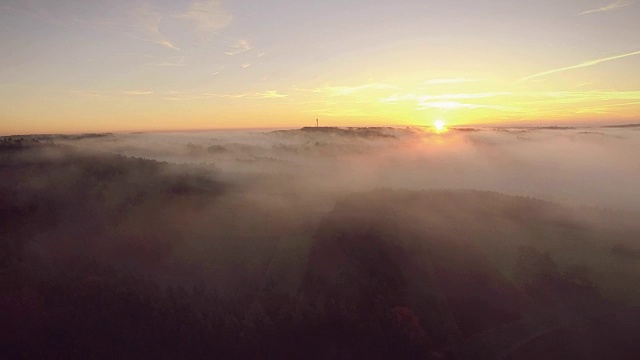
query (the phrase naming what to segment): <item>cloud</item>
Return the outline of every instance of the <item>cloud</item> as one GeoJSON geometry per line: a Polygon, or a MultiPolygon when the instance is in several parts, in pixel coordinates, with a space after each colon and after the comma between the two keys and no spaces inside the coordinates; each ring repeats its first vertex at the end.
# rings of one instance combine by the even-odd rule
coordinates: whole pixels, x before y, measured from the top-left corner
{"type": "Polygon", "coordinates": [[[327,94],[329,96],[346,96],[353,95],[360,92],[367,90],[394,90],[399,88],[394,85],[387,84],[381,83],[371,83],[367,84],[352,86],[325,86],[325,87],[307,90],[308,89],[297,89],[300,91],[305,91],[310,92],[327,94]]]}
{"type": "Polygon", "coordinates": [[[313,109],[304,112],[316,115],[331,117],[354,117],[358,118],[365,117],[369,117],[373,115],[371,113],[359,108],[325,108],[321,109],[313,109]]]}
{"type": "Polygon", "coordinates": [[[615,2],[606,6],[594,9],[584,11],[576,15],[579,16],[602,12],[606,12],[610,11],[629,6],[635,3],[635,1],[627,0],[619,0],[615,2]]]}
{"type": "Polygon", "coordinates": [[[158,44],[167,48],[180,51],[181,49],[179,48],[170,41],[166,39],[163,39],[159,41],[152,41],[158,44]]]}
{"type": "Polygon", "coordinates": [[[611,112],[607,109],[619,107],[633,106],[640,105],[640,101],[636,101],[634,102],[620,103],[610,104],[593,107],[583,108],[577,111],[577,113],[582,114],[607,114],[611,112]]]}
{"type": "Polygon", "coordinates": [[[238,55],[244,53],[253,49],[253,48],[249,41],[245,39],[240,39],[233,44],[228,46],[229,51],[228,49],[225,53],[226,55],[233,56],[238,55]]]}
{"type": "Polygon", "coordinates": [[[161,24],[164,20],[173,18],[185,21],[194,26],[198,32],[208,35],[214,34],[218,31],[230,25],[233,17],[221,6],[220,1],[214,0],[208,1],[195,1],[190,4],[186,11],[177,13],[168,12],[156,7],[152,7],[148,2],[138,2],[131,13],[133,17],[131,26],[134,28],[134,34],[127,34],[139,40],[155,43],[166,48],[179,51],[181,49],[169,39],[167,35],[162,32],[161,28],[161,24]]]}
{"type": "Polygon", "coordinates": [[[149,95],[154,94],[154,91],[133,90],[132,90],[130,91],[124,91],[123,94],[128,95],[149,95]]]}
{"type": "Polygon", "coordinates": [[[423,83],[431,85],[444,84],[453,84],[469,82],[477,81],[478,80],[470,79],[450,78],[448,79],[434,79],[428,80],[423,83]]]}
{"type": "Polygon", "coordinates": [[[84,27],[105,28],[118,33],[122,33],[137,40],[153,43],[174,50],[181,50],[160,31],[160,24],[166,15],[158,9],[143,1],[135,1],[131,7],[127,8],[125,12],[119,13],[111,18],[104,17],[104,11],[91,14],[82,14],[82,16],[72,10],[63,12],[55,6],[50,6],[56,2],[17,1],[15,7],[9,6],[1,6],[6,9],[23,13],[42,21],[76,30],[77,25],[84,27]]]}
{"type": "Polygon", "coordinates": [[[401,94],[395,94],[389,97],[380,99],[380,102],[385,103],[392,103],[400,101],[408,101],[415,100],[420,102],[431,101],[445,101],[450,100],[473,99],[490,98],[500,96],[509,95],[512,93],[506,92],[489,92],[485,93],[462,93],[452,94],[430,95],[418,95],[413,93],[401,94]]]}
{"type": "Polygon", "coordinates": [[[540,96],[555,98],[564,102],[576,101],[584,101],[589,102],[596,101],[619,100],[635,100],[640,99],[640,91],[585,91],[581,92],[577,91],[562,91],[538,93],[532,93],[532,95],[538,94],[540,96]]]}
{"type": "Polygon", "coordinates": [[[83,95],[104,96],[125,95],[136,96],[153,95],[162,96],[167,100],[202,100],[218,98],[227,99],[283,99],[289,97],[289,95],[281,93],[276,90],[269,90],[261,92],[251,92],[234,94],[214,93],[205,93],[194,91],[177,91],[173,90],[169,91],[162,91],[158,92],[149,90],[132,90],[113,92],[100,92],[80,91],[76,92],[83,95]]]}
{"type": "Polygon", "coordinates": [[[193,1],[185,13],[173,16],[176,18],[183,19],[192,21],[200,32],[207,34],[214,34],[218,31],[223,29],[230,25],[232,21],[232,15],[224,9],[219,0],[207,0],[203,1],[193,1]]]}
{"type": "Polygon", "coordinates": [[[181,49],[171,42],[160,30],[160,24],[165,16],[160,12],[154,9],[147,3],[139,3],[132,12],[133,20],[133,26],[137,34],[127,34],[136,39],[154,43],[173,50],[179,50],[181,49]]]}
{"type": "Polygon", "coordinates": [[[175,45],[169,40],[165,38],[160,38],[161,36],[157,38],[145,38],[137,36],[130,34],[126,34],[129,36],[135,39],[147,42],[149,42],[157,44],[169,49],[180,51],[181,49],[175,45]]]}
{"type": "Polygon", "coordinates": [[[403,101],[416,102],[416,110],[423,110],[431,108],[445,110],[468,109],[490,109],[502,111],[507,110],[515,110],[517,109],[491,104],[478,104],[461,102],[460,100],[486,99],[512,95],[510,92],[488,92],[484,93],[457,93],[451,94],[429,95],[417,94],[413,93],[397,94],[384,98],[379,99],[379,102],[385,104],[396,104],[403,101]]]}
{"type": "Polygon", "coordinates": [[[273,99],[280,98],[285,98],[289,96],[285,94],[280,94],[279,92],[275,91],[266,91],[266,92],[255,94],[260,98],[275,98],[273,99]]]}
{"type": "Polygon", "coordinates": [[[207,93],[199,96],[198,98],[221,98],[244,99],[242,98],[249,99],[279,99],[288,97],[290,95],[282,94],[277,91],[273,90],[268,91],[252,93],[230,94],[207,93]]]}
{"type": "Polygon", "coordinates": [[[631,56],[640,55],[640,50],[637,51],[605,58],[598,59],[584,62],[576,65],[555,69],[551,70],[528,76],[518,80],[518,82],[525,81],[543,76],[574,69],[582,68],[600,64],[600,63],[614,60],[631,56]]]}
{"type": "MultiPolygon", "coordinates": [[[[115,13],[111,11],[104,11],[108,6],[102,6],[94,13],[88,15],[82,12],[84,5],[75,7],[78,11],[73,10],[61,12],[59,6],[52,6],[55,2],[23,0],[17,0],[10,6],[4,4],[0,5],[0,9],[20,12],[46,22],[66,27],[77,25],[106,28],[118,33],[122,33],[135,39],[156,44],[168,49],[180,51],[180,47],[169,38],[168,34],[164,33],[161,26],[166,20],[177,19],[194,28],[200,33],[211,35],[231,24],[232,20],[232,15],[224,9],[219,0],[196,0],[190,3],[186,9],[181,11],[173,11],[151,0],[138,0],[130,1],[130,5],[126,7],[115,7],[111,6],[112,10],[119,9],[115,13]]],[[[83,1],[74,1],[80,3],[83,1]]]]}
{"type": "Polygon", "coordinates": [[[182,67],[186,66],[185,58],[181,57],[178,61],[164,61],[152,63],[148,63],[147,65],[161,66],[176,67],[182,67]]]}
{"type": "Polygon", "coordinates": [[[434,108],[443,110],[468,109],[484,109],[503,110],[507,109],[505,107],[496,105],[488,105],[472,104],[464,103],[453,101],[429,101],[427,102],[421,102],[417,110],[423,110],[429,108],[434,108]]]}

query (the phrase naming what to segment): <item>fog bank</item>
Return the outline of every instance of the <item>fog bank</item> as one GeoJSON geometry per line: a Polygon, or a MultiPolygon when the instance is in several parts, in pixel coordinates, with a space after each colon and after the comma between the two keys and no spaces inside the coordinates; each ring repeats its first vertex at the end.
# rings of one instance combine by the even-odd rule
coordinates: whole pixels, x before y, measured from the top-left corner
{"type": "Polygon", "coordinates": [[[538,198],[574,205],[582,205],[638,211],[640,206],[636,198],[640,193],[640,127],[609,128],[605,127],[579,128],[546,127],[542,128],[465,128],[436,133],[424,128],[306,128],[299,130],[267,131],[229,131],[107,135],[100,137],[89,137],[60,141],[85,148],[169,162],[194,164],[216,171],[228,180],[275,185],[267,179],[277,178],[274,182],[302,195],[321,192],[341,194],[378,188],[393,188],[418,190],[452,188],[477,189],[538,198]]]}

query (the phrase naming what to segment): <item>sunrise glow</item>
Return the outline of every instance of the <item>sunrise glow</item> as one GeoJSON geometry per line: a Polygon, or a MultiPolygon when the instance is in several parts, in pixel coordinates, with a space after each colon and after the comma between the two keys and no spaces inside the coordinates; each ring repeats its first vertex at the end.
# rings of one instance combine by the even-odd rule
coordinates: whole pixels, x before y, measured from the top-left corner
{"type": "Polygon", "coordinates": [[[301,5],[297,2],[200,0],[158,1],[31,1],[9,0],[0,5],[0,45],[0,134],[242,128],[302,127],[322,117],[324,126],[421,126],[426,118],[446,117],[449,126],[480,124],[529,124],[628,123],[640,120],[640,37],[640,5],[622,1],[605,7],[599,1],[561,1],[549,6],[526,6],[504,1],[490,6],[474,1],[432,3],[414,0],[391,3],[379,1],[327,1],[301,5]]]}
{"type": "Polygon", "coordinates": [[[434,127],[437,131],[441,132],[441,131],[445,130],[446,126],[445,122],[443,120],[439,119],[434,122],[434,127]]]}
{"type": "Polygon", "coordinates": [[[640,359],[640,33],[640,0],[397,0],[0,0],[0,284],[3,345],[0,358],[275,359],[640,359]]]}

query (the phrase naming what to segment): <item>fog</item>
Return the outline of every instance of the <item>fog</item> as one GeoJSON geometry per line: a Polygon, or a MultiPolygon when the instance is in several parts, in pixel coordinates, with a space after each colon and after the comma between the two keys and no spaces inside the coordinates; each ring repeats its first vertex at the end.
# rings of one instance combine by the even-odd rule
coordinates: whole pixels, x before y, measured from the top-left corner
{"type": "Polygon", "coordinates": [[[63,142],[83,148],[176,163],[188,163],[211,169],[227,180],[259,181],[276,176],[288,179],[278,185],[300,194],[325,193],[344,193],[382,188],[393,188],[419,190],[430,189],[477,189],[538,198],[573,205],[582,205],[640,211],[640,204],[636,198],[640,193],[640,133],[640,127],[614,128],[574,128],[476,128],[453,129],[439,134],[426,128],[377,128],[345,129],[327,128],[274,131],[233,131],[133,134],[121,134],[63,142]]]}
{"type": "Polygon", "coordinates": [[[429,128],[326,128],[158,133],[12,136],[0,140],[0,221],[3,231],[0,251],[3,333],[10,334],[8,358],[42,358],[54,353],[67,358],[188,358],[409,358],[446,359],[615,358],[637,359],[640,316],[640,202],[640,126],[617,127],[453,128],[438,133],[429,128]]]}

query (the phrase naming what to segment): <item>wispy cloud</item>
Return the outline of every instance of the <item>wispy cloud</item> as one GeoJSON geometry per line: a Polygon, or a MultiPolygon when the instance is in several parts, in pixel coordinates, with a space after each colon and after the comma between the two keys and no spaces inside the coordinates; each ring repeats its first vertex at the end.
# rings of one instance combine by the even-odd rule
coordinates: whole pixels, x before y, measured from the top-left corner
{"type": "Polygon", "coordinates": [[[232,21],[232,15],[226,11],[219,0],[202,0],[192,2],[186,12],[182,14],[174,15],[175,18],[184,19],[192,21],[200,32],[211,35],[230,25],[232,21]]]}
{"type": "Polygon", "coordinates": [[[605,62],[623,58],[631,56],[640,55],[640,50],[624,54],[593,60],[587,61],[579,64],[547,71],[528,76],[518,80],[520,82],[556,73],[580,68],[588,67],[599,64],[605,62]]]}
{"type": "Polygon", "coordinates": [[[602,7],[588,10],[582,12],[576,15],[579,16],[602,12],[606,12],[618,9],[629,6],[635,3],[635,1],[629,0],[618,0],[618,1],[602,7]]]}
{"type": "Polygon", "coordinates": [[[161,24],[167,19],[175,19],[182,20],[189,26],[193,26],[198,32],[209,36],[215,34],[220,30],[225,28],[231,24],[232,18],[231,14],[226,11],[218,0],[211,0],[203,1],[193,1],[189,6],[186,11],[177,13],[173,12],[169,12],[164,9],[153,6],[146,2],[138,2],[131,12],[132,19],[131,32],[127,34],[139,40],[155,43],[166,48],[174,50],[181,50],[161,29],[161,24]]]}
{"type": "Polygon", "coordinates": [[[226,55],[233,56],[238,55],[244,53],[253,49],[252,45],[250,44],[249,40],[245,39],[241,39],[230,45],[229,44],[228,49],[225,53],[226,55]]]}
{"type": "Polygon", "coordinates": [[[149,65],[159,66],[176,67],[182,67],[186,66],[186,63],[182,63],[168,62],[164,61],[166,62],[150,63],[149,65]]]}
{"type": "Polygon", "coordinates": [[[533,98],[529,102],[543,103],[568,104],[601,102],[627,100],[640,100],[640,91],[553,91],[551,92],[529,92],[518,94],[520,96],[528,98],[533,98]],[[534,99],[541,99],[538,101],[534,99]]]}
{"type": "Polygon", "coordinates": [[[178,61],[164,61],[148,63],[147,65],[161,66],[174,67],[182,67],[186,66],[185,57],[181,57],[178,61]]]}
{"type": "Polygon", "coordinates": [[[620,107],[635,106],[640,105],[640,100],[635,102],[619,103],[603,105],[595,107],[582,108],[576,112],[582,114],[606,114],[611,112],[610,109],[620,107]]]}
{"type": "Polygon", "coordinates": [[[165,38],[164,37],[163,39],[161,35],[154,34],[151,38],[147,38],[141,37],[131,34],[126,34],[129,36],[137,40],[154,43],[169,49],[180,51],[181,49],[175,45],[169,40],[165,38]]]}
{"type": "Polygon", "coordinates": [[[150,95],[154,94],[154,91],[133,90],[132,90],[128,91],[123,91],[123,94],[128,95],[137,95],[135,96],[144,95],[150,95]]]}
{"type": "Polygon", "coordinates": [[[280,99],[288,97],[290,95],[280,93],[280,92],[273,90],[268,91],[251,93],[229,94],[210,93],[202,94],[200,98],[217,98],[246,99],[280,99]]]}
{"type": "Polygon", "coordinates": [[[506,107],[492,104],[482,104],[462,102],[464,100],[475,100],[492,98],[511,95],[511,92],[488,92],[484,93],[459,93],[453,94],[425,95],[412,93],[402,94],[396,94],[386,98],[379,99],[379,102],[385,104],[396,104],[399,102],[416,102],[416,110],[424,110],[430,108],[434,108],[442,110],[471,109],[486,109],[503,110],[507,109],[506,107]]]}
{"type": "Polygon", "coordinates": [[[468,109],[483,109],[504,110],[506,107],[495,105],[471,104],[452,101],[442,101],[438,102],[424,102],[420,104],[417,108],[417,110],[423,110],[429,108],[434,108],[442,110],[468,109]]]}
{"type": "Polygon", "coordinates": [[[424,83],[429,85],[448,84],[454,84],[470,82],[477,81],[473,79],[472,79],[450,78],[446,79],[431,79],[424,82],[424,83]]]}
{"type": "Polygon", "coordinates": [[[429,95],[420,95],[412,93],[402,94],[396,94],[385,98],[381,98],[379,102],[386,103],[394,103],[400,101],[417,101],[421,102],[434,101],[445,101],[455,100],[476,99],[487,98],[510,95],[512,93],[506,92],[488,92],[484,93],[461,93],[451,94],[429,95]]]}
{"type": "Polygon", "coordinates": [[[133,20],[133,26],[134,34],[127,34],[135,39],[155,43],[169,49],[175,50],[179,50],[181,49],[171,42],[160,30],[160,24],[165,15],[154,9],[147,3],[143,3],[141,2],[136,5],[132,12],[133,20]]]}
{"type": "Polygon", "coordinates": [[[16,1],[14,6],[0,5],[0,9],[5,9],[22,13],[48,23],[58,25],[67,28],[74,28],[79,25],[83,27],[106,28],[118,33],[122,33],[137,40],[154,43],[172,50],[181,50],[160,31],[160,23],[168,15],[144,1],[134,1],[132,6],[124,13],[120,13],[120,17],[106,18],[101,14],[91,14],[84,17],[80,17],[72,11],[66,12],[56,11],[56,6],[49,6],[55,2],[21,1],[16,1]]]}
{"type": "Polygon", "coordinates": [[[320,109],[312,109],[305,112],[328,117],[370,117],[372,114],[360,108],[324,108],[320,109]]]}
{"type": "Polygon", "coordinates": [[[319,88],[311,89],[296,89],[299,91],[312,92],[317,93],[321,93],[325,94],[329,96],[348,96],[353,95],[360,92],[368,90],[396,90],[399,88],[395,85],[380,83],[370,83],[366,84],[351,86],[327,86],[319,88]]]}
{"type": "Polygon", "coordinates": [[[167,39],[161,39],[163,40],[156,41],[150,40],[153,42],[157,44],[165,47],[171,49],[180,51],[181,49],[175,45],[170,41],[167,39]]]}
{"type": "Polygon", "coordinates": [[[258,93],[257,92],[256,97],[261,98],[268,98],[273,99],[284,98],[288,97],[288,95],[279,93],[278,91],[265,91],[267,92],[258,93]]]}

